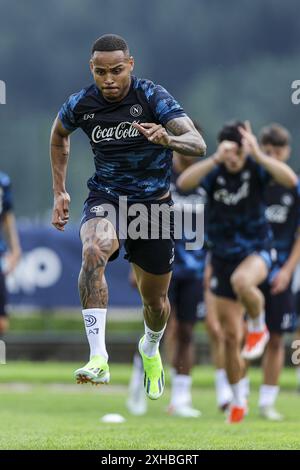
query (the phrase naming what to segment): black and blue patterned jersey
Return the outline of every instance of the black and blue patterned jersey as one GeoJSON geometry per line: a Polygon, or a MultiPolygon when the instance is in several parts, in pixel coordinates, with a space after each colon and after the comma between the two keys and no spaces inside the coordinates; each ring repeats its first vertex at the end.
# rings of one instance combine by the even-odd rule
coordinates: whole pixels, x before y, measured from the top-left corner
{"type": "Polygon", "coordinates": [[[273,181],[271,181],[266,188],[266,201],[267,207],[266,212],[266,216],[272,228],[274,236],[273,245],[277,252],[277,260],[281,267],[285,263],[289,256],[294,243],[295,239],[299,234],[300,226],[300,181],[298,181],[297,187],[289,189],[284,187],[273,181]]]}
{"type": "MultiPolygon", "coordinates": [[[[174,252],[175,256],[173,268],[173,277],[177,279],[203,279],[204,271],[205,267],[206,251],[204,248],[189,250],[186,249],[186,242],[192,243],[196,238],[192,236],[196,229],[196,210],[203,211],[205,206],[206,198],[206,194],[203,188],[199,187],[190,191],[182,191],[177,187],[176,182],[179,175],[173,168],[171,179],[171,183],[170,187],[175,211],[180,211],[181,213],[189,208],[192,213],[192,217],[184,218],[183,237],[180,239],[175,239],[175,248],[174,252]]],[[[204,231],[204,226],[199,229],[204,231]]]]}
{"type": "Polygon", "coordinates": [[[100,192],[110,199],[116,200],[120,196],[127,196],[129,201],[153,200],[162,196],[168,191],[170,182],[172,159],[172,150],[150,142],[132,126],[133,122],[153,122],[165,125],[172,119],[185,116],[184,111],[175,99],[161,86],[155,84],[149,80],[132,77],[130,89],[126,97],[118,102],[110,102],[106,101],[97,86],[93,84],[70,96],[60,110],[58,115],[64,127],[71,131],[80,128],[88,135],[94,155],[95,173],[88,181],[88,188],[92,191],[100,192]]]}
{"type": "MultiPolygon", "coordinates": [[[[11,185],[10,178],[4,173],[0,172],[0,227],[1,229],[1,224],[3,217],[4,214],[9,211],[13,209],[12,197],[11,192],[11,185]]],[[[6,250],[6,245],[0,233],[0,257],[6,250]]]]}
{"type": "Polygon", "coordinates": [[[255,251],[270,250],[273,237],[271,228],[265,216],[266,205],[265,200],[265,188],[271,177],[267,171],[249,156],[246,160],[245,165],[239,173],[231,173],[227,171],[225,165],[220,165],[211,171],[200,184],[205,188],[208,198],[207,220],[206,230],[211,251],[217,257],[231,261],[241,260],[255,251]]]}

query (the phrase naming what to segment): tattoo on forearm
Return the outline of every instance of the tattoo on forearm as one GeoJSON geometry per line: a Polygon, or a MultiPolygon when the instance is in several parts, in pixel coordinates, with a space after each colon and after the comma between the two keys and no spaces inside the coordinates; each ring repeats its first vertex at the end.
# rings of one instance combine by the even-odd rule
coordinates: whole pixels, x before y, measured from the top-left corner
{"type": "Polygon", "coordinates": [[[166,128],[173,136],[178,137],[182,137],[182,139],[174,140],[171,146],[172,149],[186,155],[204,155],[206,150],[206,146],[204,141],[201,135],[196,131],[192,122],[188,117],[182,117],[171,120],[167,123],[166,128]]]}

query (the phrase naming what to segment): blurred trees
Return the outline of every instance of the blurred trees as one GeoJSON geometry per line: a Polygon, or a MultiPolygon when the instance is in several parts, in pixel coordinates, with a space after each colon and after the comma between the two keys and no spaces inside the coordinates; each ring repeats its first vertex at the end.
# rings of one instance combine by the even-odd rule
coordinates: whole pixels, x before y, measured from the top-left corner
{"type": "MultiPolygon", "coordinates": [[[[210,152],[214,150],[216,132],[225,120],[234,118],[251,119],[255,131],[270,121],[279,121],[288,127],[293,134],[295,155],[300,151],[298,135],[298,118],[300,107],[291,104],[291,82],[299,78],[299,30],[296,0],[254,0],[250,2],[246,0],[153,0],[147,3],[136,0],[53,0],[47,2],[12,0],[0,0],[0,79],[7,83],[7,105],[0,105],[0,139],[1,159],[0,168],[9,173],[14,181],[17,215],[47,217],[52,204],[51,180],[48,153],[49,132],[53,118],[67,96],[91,82],[88,65],[91,44],[99,36],[109,31],[126,37],[136,61],[135,73],[162,84],[180,101],[188,113],[199,120],[204,129],[210,152]]],[[[68,179],[68,188],[71,193],[73,220],[79,218],[83,201],[87,193],[85,182],[93,170],[93,160],[87,139],[78,131],[72,138],[72,150],[68,179]]],[[[292,164],[296,167],[300,165],[294,155],[292,164]]]]}

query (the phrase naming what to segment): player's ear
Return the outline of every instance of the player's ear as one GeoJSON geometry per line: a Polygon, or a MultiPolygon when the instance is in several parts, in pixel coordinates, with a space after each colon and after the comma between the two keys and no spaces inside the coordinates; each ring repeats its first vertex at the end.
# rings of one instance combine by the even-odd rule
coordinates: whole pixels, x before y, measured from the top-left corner
{"type": "Polygon", "coordinates": [[[89,64],[91,73],[93,74],[94,66],[92,59],[90,59],[89,64]]]}
{"type": "Polygon", "coordinates": [[[134,59],[131,55],[129,58],[130,68],[130,72],[132,72],[134,68],[134,59]]]}

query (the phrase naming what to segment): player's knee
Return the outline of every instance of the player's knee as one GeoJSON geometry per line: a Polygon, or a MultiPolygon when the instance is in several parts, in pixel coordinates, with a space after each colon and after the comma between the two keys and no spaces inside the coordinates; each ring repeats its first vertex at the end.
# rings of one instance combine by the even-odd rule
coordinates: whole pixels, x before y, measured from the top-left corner
{"type": "Polygon", "coordinates": [[[205,325],[209,336],[213,341],[221,341],[223,338],[223,336],[220,325],[218,322],[215,322],[211,321],[207,318],[205,321],[205,325]]]}
{"type": "Polygon", "coordinates": [[[82,265],[83,269],[90,269],[90,267],[94,267],[95,269],[104,268],[108,260],[108,256],[107,251],[105,251],[102,247],[95,243],[91,243],[93,244],[88,244],[83,247],[82,260],[82,265]]]}
{"type": "Polygon", "coordinates": [[[246,273],[235,273],[231,276],[230,281],[231,285],[234,292],[239,296],[241,296],[247,292],[250,286],[249,285],[249,281],[248,281],[246,273]]]}
{"type": "Polygon", "coordinates": [[[225,330],[224,335],[225,348],[226,347],[232,349],[239,348],[240,342],[240,337],[238,332],[230,329],[229,330],[225,330]]]}
{"type": "Polygon", "coordinates": [[[178,340],[182,345],[187,346],[193,341],[193,326],[192,324],[180,323],[178,328],[177,333],[178,340]]]}
{"type": "Polygon", "coordinates": [[[143,297],[143,303],[145,308],[151,315],[160,316],[164,314],[165,314],[167,310],[169,314],[170,312],[170,306],[167,295],[162,295],[160,296],[147,298],[143,297]]]}

